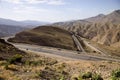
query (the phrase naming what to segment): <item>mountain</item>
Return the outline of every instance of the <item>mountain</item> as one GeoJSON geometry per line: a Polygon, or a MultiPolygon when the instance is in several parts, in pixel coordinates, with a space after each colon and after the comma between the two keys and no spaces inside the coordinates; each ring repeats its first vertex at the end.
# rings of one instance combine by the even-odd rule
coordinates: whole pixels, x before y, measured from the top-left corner
{"type": "Polygon", "coordinates": [[[26,21],[21,21],[21,23],[25,24],[25,25],[30,27],[30,25],[33,29],[35,26],[45,25],[50,23],[48,22],[44,22],[40,21],[42,22],[38,21],[30,20],[24,20],[26,21]]]}
{"type": "Polygon", "coordinates": [[[98,22],[102,20],[105,16],[104,14],[100,14],[94,17],[91,17],[83,20],[90,22],[98,22]]]}
{"type": "Polygon", "coordinates": [[[0,18],[0,24],[6,25],[19,26],[29,28],[31,28],[42,25],[49,24],[48,22],[35,21],[29,20],[21,21],[17,21],[9,19],[6,19],[0,18]]]}
{"type": "Polygon", "coordinates": [[[18,22],[13,20],[0,18],[0,24],[9,25],[19,26],[21,24],[18,22]]]}
{"type": "MultiPolygon", "coordinates": [[[[52,24],[54,26],[60,27],[69,31],[75,32],[83,37],[84,37],[93,41],[95,41],[101,44],[102,44],[106,45],[111,46],[109,45],[114,46],[112,45],[117,46],[114,44],[118,43],[117,44],[119,43],[120,44],[120,10],[116,10],[111,13],[107,15],[105,15],[101,14],[94,17],[89,18],[82,20],[78,20],[66,22],[63,22],[52,24]]],[[[120,47],[120,45],[118,46],[120,47]]]]}
{"type": "Polygon", "coordinates": [[[76,49],[70,33],[67,31],[66,30],[51,26],[41,26],[37,27],[33,29],[21,32],[17,34],[16,34],[14,38],[9,39],[10,42],[25,43],[33,44],[43,46],[48,46],[53,47],[66,49],[70,49],[74,50],[76,49]]]}
{"type": "Polygon", "coordinates": [[[120,10],[116,10],[111,13],[107,15],[101,14],[100,14],[97,16],[86,19],[85,20],[90,22],[97,23],[112,23],[119,24],[120,22],[120,10]]]}
{"type": "Polygon", "coordinates": [[[120,45],[116,45],[119,44],[120,44],[120,10],[116,10],[111,13],[107,15],[105,15],[101,14],[94,17],[89,18],[81,20],[77,20],[64,22],[60,22],[48,25],[47,27],[43,26],[40,26],[34,29],[27,31],[16,34],[15,38],[11,39],[11,41],[16,42],[35,43],[33,44],[35,44],[47,46],[58,47],[64,46],[66,48],[73,49],[73,43],[69,35],[69,39],[67,34],[64,32],[62,35],[63,30],[64,29],[66,30],[69,31],[74,32],[83,37],[89,39],[98,43],[103,44],[109,46],[120,47],[120,45]],[[67,40],[67,41],[71,41],[68,43],[70,44],[63,42],[67,40]],[[21,36],[24,40],[20,41],[21,36]],[[59,29],[55,28],[55,27],[59,27],[57,28],[59,29]],[[54,27],[52,26],[56,26],[54,27]],[[46,28],[43,28],[44,27],[46,28]],[[56,32],[57,31],[59,32],[56,32]],[[56,37],[53,37],[54,36],[56,37]],[[62,44],[63,43],[65,44],[62,44]]]}
{"type": "Polygon", "coordinates": [[[15,21],[13,20],[0,18],[0,37],[9,36],[14,35],[19,32],[20,32],[29,28],[33,28],[40,25],[48,24],[48,22],[42,22],[29,20],[23,21],[15,21]]]}
{"type": "Polygon", "coordinates": [[[15,35],[17,33],[27,29],[28,28],[25,28],[18,26],[6,25],[0,24],[0,37],[3,37],[15,35]]]}

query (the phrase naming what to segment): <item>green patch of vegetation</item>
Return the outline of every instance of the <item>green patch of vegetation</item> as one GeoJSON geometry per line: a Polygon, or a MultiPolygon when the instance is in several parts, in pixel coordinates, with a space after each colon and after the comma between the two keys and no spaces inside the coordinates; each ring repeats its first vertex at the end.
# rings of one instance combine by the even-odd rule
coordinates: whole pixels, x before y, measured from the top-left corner
{"type": "Polygon", "coordinates": [[[81,75],[77,78],[73,80],[87,80],[85,79],[90,80],[103,80],[103,78],[98,74],[90,72],[86,72],[88,73],[84,73],[81,77],[81,75]]]}
{"type": "Polygon", "coordinates": [[[112,75],[111,79],[114,80],[120,80],[120,69],[116,69],[118,70],[114,70],[112,73],[112,75]]]}
{"type": "Polygon", "coordinates": [[[8,60],[9,65],[10,64],[14,64],[16,62],[21,62],[23,56],[19,54],[17,54],[15,55],[9,59],[8,60]]]}
{"type": "Polygon", "coordinates": [[[42,66],[47,65],[53,65],[57,63],[57,60],[42,59],[42,58],[39,60],[27,60],[25,61],[25,65],[34,66],[38,66],[38,65],[42,66]]]}
{"type": "Polygon", "coordinates": [[[82,75],[82,79],[91,78],[92,77],[92,73],[90,72],[88,72],[82,75]]]}
{"type": "Polygon", "coordinates": [[[62,75],[59,80],[65,80],[64,76],[62,75]]]}
{"type": "Polygon", "coordinates": [[[5,64],[4,67],[7,71],[9,68],[9,64],[5,64]]]}
{"type": "Polygon", "coordinates": [[[100,75],[96,74],[93,75],[91,80],[103,80],[103,79],[100,75]]]}
{"type": "Polygon", "coordinates": [[[18,54],[17,54],[12,57],[8,59],[6,63],[4,63],[4,67],[7,71],[8,69],[11,70],[15,71],[17,70],[9,67],[10,64],[14,64],[18,62],[22,62],[21,61],[23,57],[22,55],[18,54]]]}

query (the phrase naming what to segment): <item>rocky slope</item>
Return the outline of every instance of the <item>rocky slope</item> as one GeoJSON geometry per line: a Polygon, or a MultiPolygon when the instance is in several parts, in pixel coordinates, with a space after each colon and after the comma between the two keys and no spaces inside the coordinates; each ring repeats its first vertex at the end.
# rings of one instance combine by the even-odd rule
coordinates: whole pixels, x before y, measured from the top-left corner
{"type": "Polygon", "coordinates": [[[14,55],[19,54],[23,55],[24,54],[25,56],[25,52],[22,51],[16,48],[12,45],[6,42],[2,39],[0,39],[0,60],[3,59],[7,59],[13,56],[14,55]]]}
{"type": "MultiPolygon", "coordinates": [[[[100,14],[100,15],[86,19],[82,20],[79,20],[67,22],[63,22],[52,24],[55,26],[61,27],[67,30],[75,32],[83,37],[84,37],[97,42],[101,44],[110,45],[116,47],[116,46],[115,44],[117,44],[115,43],[120,44],[120,10],[117,10],[107,15],[100,14]]],[[[119,46],[120,48],[120,46],[117,45],[118,48],[119,46]]]]}

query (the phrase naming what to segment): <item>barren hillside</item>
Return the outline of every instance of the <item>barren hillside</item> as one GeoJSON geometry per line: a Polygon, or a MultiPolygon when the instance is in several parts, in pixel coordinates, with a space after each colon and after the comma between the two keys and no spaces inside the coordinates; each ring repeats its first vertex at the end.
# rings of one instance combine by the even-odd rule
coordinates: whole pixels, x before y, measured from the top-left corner
{"type": "Polygon", "coordinates": [[[76,49],[74,45],[74,43],[72,39],[71,34],[67,31],[56,27],[48,26],[41,26],[36,28],[35,28],[31,30],[21,32],[17,34],[16,34],[15,38],[9,39],[9,41],[15,42],[26,43],[39,45],[43,46],[47,46],[60,48],[69,49],[75,50],[76,49]]]}
{"type": "Polygon", "coordinates": [[[64,28],[64,29],[75,32],[83,37],[84,37],[97,42],[101,44],[110,45],[116,47],[120,47],[120,45],[119,46],[117,45],[118,46],[115,45],[116,43],[119,44],[120,44],[120,14],[120,10],[117,10],[107,15],[100,14],[100,15],[86,19],[82,20],[71,21],[67,22],[62,22],[53,24],[53,25],[64,28]]]}

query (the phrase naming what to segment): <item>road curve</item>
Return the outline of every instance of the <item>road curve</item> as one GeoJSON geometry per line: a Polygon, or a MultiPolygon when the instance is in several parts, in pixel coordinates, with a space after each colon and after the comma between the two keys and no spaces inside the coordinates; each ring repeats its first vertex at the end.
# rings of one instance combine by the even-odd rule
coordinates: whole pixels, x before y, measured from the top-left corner
{"type": "Polygon", "coordinates": [[[34,45],[26,44],[20,44],[16,43],[18,44],[13,44],[14,46],[22,50],[24,49],[25,51],[25,49],[28,50],[35,52],[40,52],[50,54],[57,56],[59,56],[69,58],[80,60],[86,60],[97,61],[104,60],[111,61],[115,61],[120,62],[120,60],[116,59],[114,59],[106,57],[94,56],[82,53],[80,54],[77,53],[79,52],[74,51],[61,49],[57,48],[47,47],[34,45]]]}
{"type": "Polygon", "coordinates": [[[13,45],[17,48],[21,50],[26,50],[30,51],[28,50],[35,52],[40,52],[50,54],[57,56],[60,56],[66,58],[64,57],[69,58],[80,60],[85,60],[98,61],[105,60],[109,61],[113,61],[120,62],[120,59],[115,59],[107,57],[100,56],[96,56],[85,54],[81,52],[81,54],[77,54],[79,53],[76,51],[62,49],[58,48],[49,47],[34,45],[28,44],[14,43],[10,43],[13,45]]]}

